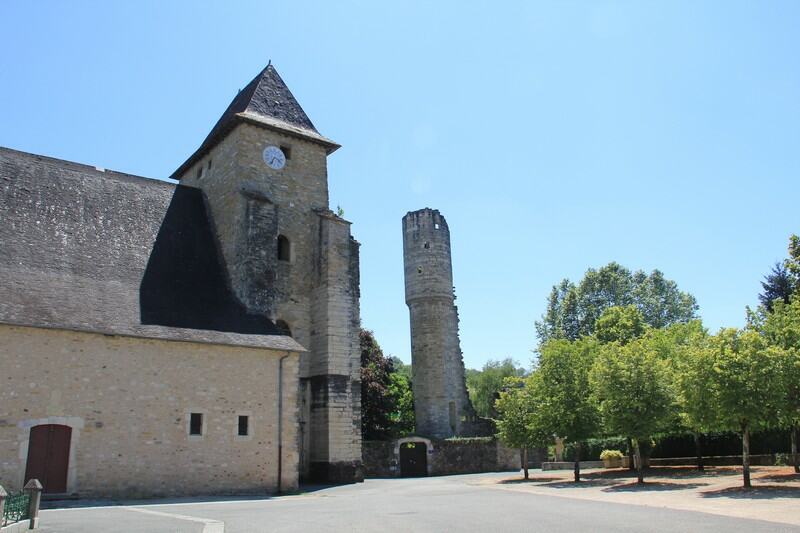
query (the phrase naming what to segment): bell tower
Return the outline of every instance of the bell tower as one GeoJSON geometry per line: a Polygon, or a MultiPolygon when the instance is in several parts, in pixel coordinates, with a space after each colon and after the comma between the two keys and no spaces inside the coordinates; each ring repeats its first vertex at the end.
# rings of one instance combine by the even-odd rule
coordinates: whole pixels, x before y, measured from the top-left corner
{"type": "Polygon", "coordinates": [[[357,481],[363,477],[361,465],[359,314],[359,245],[351,236],[350,223],[332,212],[328,205],[327,157],[340,146],[319,133],[271,63],[239,92],[195,153],[171,177],[203,191],[212,216],[218,248],[234,292],[247,311],[273,320],[278,331],[292,337],[308,351],[300,357],[300,395],[299,415],[301,450],[299,460],[301,477],[333,482],[357,481]]]}

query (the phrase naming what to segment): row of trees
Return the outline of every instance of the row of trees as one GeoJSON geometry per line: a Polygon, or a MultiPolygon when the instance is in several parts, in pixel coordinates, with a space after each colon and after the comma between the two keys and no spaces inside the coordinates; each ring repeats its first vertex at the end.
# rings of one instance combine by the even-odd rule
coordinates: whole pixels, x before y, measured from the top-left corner
{"type": "MultiPolygon", "coordinates": [[[[643,482],[641,444],[658,434],[693,432],[696,436],[711,431],[736,431],[742,436],[744,487],[750,487],[749,441],[752,431],[772,427],[791,428],[793,457],[797,460],[797,429],[800,424],[800,296],[793,296],[800,284],[800,242],[793,236],[789,258],[779,271],[785,274],[778,285],[765,282],[765,294],[768,288],[786,289],[749,314],[748,324],[743,330],[725,329],[711,336],[694,317],[694,299],[678,290],[671,281],[661,285],[671,288],[663,294],[664,302],[685,301],[680,312],[663,314],[655,321],[644,314],[640,301],[621,306],[609,306],[618,296],[615,290],[605,290],[607,299],[583,296],[583,300],[592,302],[592,310],[604,307],[590,328],[575,336],[540,326],[553,322],[546,316],[538,328],[541,340],[538,362],[530,377],[509,379],[497,403],[499,435],[510,445],[522,448],[548,445],[555,435],[575,444],[575,481],[579,480],[580,443],[596,436],[625,436],[633,446],[639,482],[643,482]]],[[[587,277],[609,279],[626,270],[613,263],[599,271],[590,271],[587,277]]],[[[672,306],[650,303],[649,308],[668,309],[672,306]]],[[[598,287],[598,283],[582,283],[576,287],[598,287]]],[[[703,460],[698,450],[700,468],[703,460]]]]}

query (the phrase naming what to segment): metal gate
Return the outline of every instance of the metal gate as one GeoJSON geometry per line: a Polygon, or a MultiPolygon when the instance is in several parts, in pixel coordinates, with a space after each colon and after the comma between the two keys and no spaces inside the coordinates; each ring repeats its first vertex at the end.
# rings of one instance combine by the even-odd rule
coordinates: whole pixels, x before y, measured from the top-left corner
{"type": "Polygon", "coordinates": [[[402,477],[420,477],[427,476],[427,445],[422,442],[407,442],[402,444],[399,451],[400,455],[400,469],[402,477]]]}

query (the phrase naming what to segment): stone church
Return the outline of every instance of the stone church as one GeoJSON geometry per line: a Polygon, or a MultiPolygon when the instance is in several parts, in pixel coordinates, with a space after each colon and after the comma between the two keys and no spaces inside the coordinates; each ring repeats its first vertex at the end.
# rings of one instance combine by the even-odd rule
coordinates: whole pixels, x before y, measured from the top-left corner
{"type": "Polygon", "coordinates": [[[175,184],[0,147],[0,466],[0,486],[17,491],[30,477],[41,479],[47,493],[89,496],[139,496],[269,492],[296,488],[302,477],[345,483],[362,479],[360,422],[359,295],[359,244],[351,237],[350,224],[329,209],[326,159],[339,146],[319,133],[271,64],[235,96],[201,145],[171,176],[175,184]]]}

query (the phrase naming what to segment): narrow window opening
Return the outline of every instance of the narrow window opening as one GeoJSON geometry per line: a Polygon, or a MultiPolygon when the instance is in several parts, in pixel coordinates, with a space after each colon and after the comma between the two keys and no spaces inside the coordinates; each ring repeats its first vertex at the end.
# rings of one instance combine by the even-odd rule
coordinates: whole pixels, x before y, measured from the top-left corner
{"type": "Polygon", "coordinates": [[[202,177],[203,168],[202,165],[197,169],[196,176],[196,178],[199,179],[202,177]]]}
{"type": "Polygon", "coordinates": [[[292,159],[291,158],[291,148],[290,146],[282,145],[280,148],[284,155],[286,160],[292,159]]]}
{"type": "Polygon", "coordinates": [[[189,435],[202,435],[203,417],[202,413],[190,413],[190,422],[189,435]]]}
{"type": "Polygon", "coordinates": [[[211,157],[208,161],[207,165],[207,169],[210,169],[212,165],[212,160],[211,157]]]}
{"type": "Polygon", "coordinates": [[[277,242],[277,249],[278,259],[282,261],[290,261],[290,254],[291,250],[290,246],[290,242],[288,238],[279,234],[277,242]]]}
{"type": "Polygon", "coordinates": [[[439,223],[435,223],[434,226],[435,229],[439,229],[440,227],[439,223]]]}
{"type": "Polygon", "coordinates": [[[417,269],[418,274],[422,274],[423,273],[423,269],[420,265],[417,269]]]}
{"type": "Polygon", "coordinates": [[[431,248],[430,247],[430,243],[429,242],[425,242],[424,244],[424,248],[427,249],[431,248]]]}
{"type": "Polygon", "coordinates": [[[249,436],[249,417],[245,415],[239,415],[238,418],[238,436],[249,436]]]}

